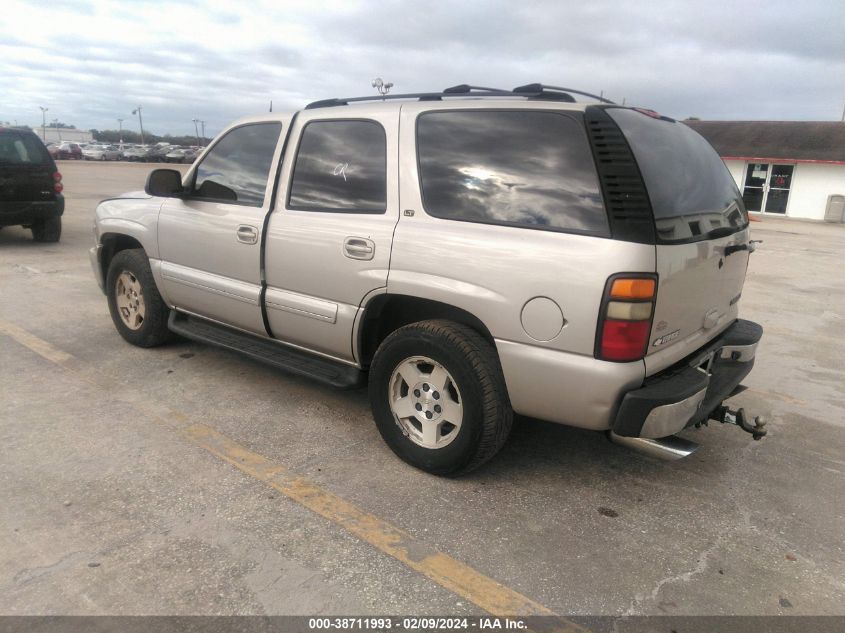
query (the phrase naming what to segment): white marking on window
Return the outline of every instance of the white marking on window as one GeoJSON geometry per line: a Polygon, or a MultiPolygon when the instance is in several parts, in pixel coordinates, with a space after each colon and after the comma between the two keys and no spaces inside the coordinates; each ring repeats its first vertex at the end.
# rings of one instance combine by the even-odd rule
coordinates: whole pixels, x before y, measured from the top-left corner
{"type": "Polygon", "coordinates": [[[348,163],[338,163],[335,167],[333,171],[333,175],[337,176],[338,175],[342,175],[345,181],[347,181],[346,172],[348,167],[348,163]]]}

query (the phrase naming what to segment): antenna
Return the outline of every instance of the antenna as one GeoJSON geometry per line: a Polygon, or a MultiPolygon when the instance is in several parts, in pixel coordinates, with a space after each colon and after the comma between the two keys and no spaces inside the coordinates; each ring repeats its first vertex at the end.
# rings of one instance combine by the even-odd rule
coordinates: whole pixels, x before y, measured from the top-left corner
{"type": "Polygon", "coordinates": [[[378,77],[372,81],[372,87],[376,89],[380,95],[385,96],[387,95],[394,84],[391,82],[384,82],[382,78],[378,77]]]}

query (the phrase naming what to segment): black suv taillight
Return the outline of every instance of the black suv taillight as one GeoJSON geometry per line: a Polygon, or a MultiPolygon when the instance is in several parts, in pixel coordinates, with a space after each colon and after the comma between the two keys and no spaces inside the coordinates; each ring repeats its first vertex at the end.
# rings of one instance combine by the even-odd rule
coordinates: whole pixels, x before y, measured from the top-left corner
{"type": "Polygon", "coordinates": [[[617,274],[608,279],[601,305],[596,337],[595,354],[597,359],[619,362],[637,361],[645,356],[650,335],[655,304],[657,285],[656,275],[640,274],[617,274]]]}
{"type": "Polygon", "coordinates": [[[53,188],[55,193],[61,193],[63,190],[62,177],[61,173],[57,171],[52,174],[52,176],[54,183],[53,188]]]}

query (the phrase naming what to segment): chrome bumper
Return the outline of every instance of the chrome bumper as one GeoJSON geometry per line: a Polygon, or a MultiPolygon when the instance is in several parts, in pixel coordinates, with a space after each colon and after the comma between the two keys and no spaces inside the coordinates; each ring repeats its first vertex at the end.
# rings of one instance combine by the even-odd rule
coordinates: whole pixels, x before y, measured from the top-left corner
{"type": "Polygon", "coordinates": [[[757,346],[762,336],[762,327],[750,321],[738,320],[720,336],[687,360],[645,380],[642,386],[624,394],[611,429],[617,436],[639,438],[664,438],[707,419],[733,392],[753,367],[757,346]]]}
{"type": "Polygon", "coordinates": [[[645,438],[662,438],[676,433],[684,429],[687,422],[700,408],[707,392],[706,387],[692,396],[678,402],[653,408],[646,418],[639,436],[645,438]]]}

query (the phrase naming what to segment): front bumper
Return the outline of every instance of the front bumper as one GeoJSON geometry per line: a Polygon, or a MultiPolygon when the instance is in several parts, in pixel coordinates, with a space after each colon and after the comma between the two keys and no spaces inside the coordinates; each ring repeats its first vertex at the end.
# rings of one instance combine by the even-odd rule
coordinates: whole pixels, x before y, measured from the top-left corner
{"type": "Polygon", "coordinates": [[[762,336],[762,326],[753,322],[740,319],[707,345],[683,361],[656,375],[646,379],[643,386],[624,395],[612,427],[613,434],[625,437],[659,438],[672,435],[687,427],[706,420],[722,401],[729,397],[753,367],[757,346],[762,336]]]}
{"type": "Polygon", "coordinates": [[[89,250],[89,257],[93,272],[101,291],[105,292],[105,283],[102,262],[102,244],[98,244],[90,249],[89,250]]]}

